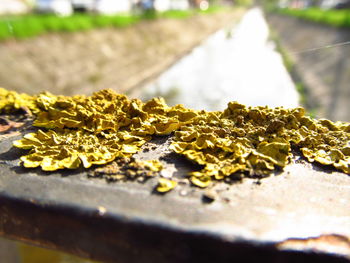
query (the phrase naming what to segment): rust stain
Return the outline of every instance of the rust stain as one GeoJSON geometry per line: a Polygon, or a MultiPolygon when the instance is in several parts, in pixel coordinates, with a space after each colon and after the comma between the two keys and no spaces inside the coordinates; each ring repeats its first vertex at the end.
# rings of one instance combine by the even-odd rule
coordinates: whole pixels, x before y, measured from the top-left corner
{"type": "Polygon", "coordinates": [[[0,117],[0,133],[4,133],[12,129],[13,128],[18,128],[24,125],[24,122],[15,122],[8,119],[4,117],[0,117]]]}
{"type": "Polygon", "coordinates": [[[281,249],[304,250],[309,250],[317,252],[332,253],[341,255],[346,257],[350,259],[350,238],[346,236],[335,234],[326,234],[320,236],[307,238],[303,239],[294,238],[288,239],[284,241],[277,244],[277,248],[281,249]]]}

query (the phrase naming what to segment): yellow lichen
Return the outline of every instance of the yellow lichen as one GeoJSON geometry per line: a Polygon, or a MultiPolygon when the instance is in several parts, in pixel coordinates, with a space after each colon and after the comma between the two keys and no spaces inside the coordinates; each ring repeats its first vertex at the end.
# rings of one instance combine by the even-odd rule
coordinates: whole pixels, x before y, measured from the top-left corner
{"type": "Polygon", "coordinates": [[[327,165],[332,165],[336,168],[346,173],[350,173],[350,148],[348,144],[350,140],[350,125],[345,123],[333,123],[328,120],[313,120],[305,115],[302,108],[291,109],[287,110],[281,107],[273,109],[266,107],[248,107],[232,101],[224,112],[216,112],[206,113],[195,118],[188,124],[181,127],[175,134],[175,138],[170,147],[175,152],[183,155],[194,162],[204,166],[202,170],[190,174],[192,183],[200,187],[207,187],[213,179],[219,180],[238,172],[246,172],[250,174],[263,176],[269,174],[277,167],[283,168],[289,163],[292,147],[299,148],[304,156],[311,162],[315,161],[327,165]]]}
{"type": "Polygon", "coordinates": [[[36,104],[36,97],[25,94],[20,94],[14,91],[9,91],[5,89],[0,87],[0,113],[9,113],[15,111],[17,111],[21,109],[35,113],[37,113],[39,110],[36,104]]]}
{"type": "Polygon", "coordinates": [[[163,165],[157,160],[148,160],[146,161],[140,161],[140,164],[144,166],[145,168],[146,169],[147,169],[153,172],[158,172],[162,170],[163,169],[163,165]]]}
{"type": "Polygon", "coordinates": [[[158,181],[158,185],[156,189],[158,192],[163,193],[169,192],[169,191],[173,189],[177,186],[177,182],[169,179],[164,178],[160,178],[158,181]]]}
{"type": "MultiPolygon", "coordinates": [[[[23,139],[13,143],[17,147],[31,150],[30,154],[21,158],[24,167],[35,167],[39,166],[48,171],[67,168],[76,168],[82,165],[86,168],[94,164],[104,164],[112,161],[116,158],[130,156],[138,151],[143,144],[150,140],[152,135],[166,135],[171,133],[187,122],[198,114],[180,106],[168,107],[162,99],[156,98],[144,103],[139,100],[129,100],[126,96],[117,94],[110,90],[102,90],[89,97],[79,96],[72,97],[56,96],[49,93],[38,94],[36,101],[37,105],[40,110],[33,125],[50,130],[46,132],[40,131],[34,134],[26,135],[23,139]]],[[[154,165],[148,165],[156,170],[154,165]]]]}
{"type": "MultiPolygon", "coordinates": [[[[325,120],[316,120],[306,116],[303,108],[287,109],[279,107],[273,109],[266,107],[247,107],[236,102],[229,103],[227,109],[222,112],[193,111],[180,105],[172,107],[167,106],[162,98],[156,98],[144,103],[136,99],[131,100],[110,90],[102,90],[90,96],[76,96],[72,97],[56,96],[49,93],[43,93],[29,99],[31,107],[37,115],[34,125],[48,130],[29,134],[13,144],[17,147],[30,150],[29,155],[21,157],[24,167],[40,167],[48,171],[67,168],[89,167],[94,164],[105,164],[117,158],[128,157],[140,150],[141,146],[154,136],[174,134],[170,148],[203,168],[189,174],[192,183],[200,187],[207,187],[215,180],[220,180],[233,175],[266,176],[277,168],[283,169],[290,161],[292,149],[299,150],[310,161],[332,166],[346,173],[350,173],[350,124],[325,120]]],[[[0,111],[9,111],[19,107],[26,95],[19,95],[0,89],[0,111]]],[[[162,180],[158,188],[162,190],[176,185],[168,180],[162,180]]],[[[157,163],[145,163],[154,172],[161,168],[157,163]]]]}
{"type": "Polygon", "coordinates": [[[184,121],[191,119],[196,114],[191,112],[189,117],[183,115],[190,111],[180,106],[170,108],[165,104],[164,100],[160,98],[156,98],[144,103],[137,99],[129,100],[126,96],[118,94],[110,90],[103,90],[88,97],[79,96],[73,97],[66,97],[60,96],[56,97],[47,93],[38,95],[39,107],[44,110],[39,113],[37,118],[34,123],[34,126],[45,128],[77,128],[86,130],[93,133],[126,131],[128,135],[135,136],[160,135],[166,135],[178,129],[184,121]]]}
{"type": "Polygon", "coordinates": [[[104,164],[112,161],[118,157],[130,156],[138,151],[139,147],[144,143],[142,140],[137,140],[127,143],[116,136],[109,136],[107,138],[101,134],[98,136],[82,130],[71,130],[66,129],[57,131],[51,130],[44,132],[40,130],[36,133],[30,133],[25,135],[23,139],[14,142],[14,146],[19,148],[31,150],[29,155],[23,156],[20,159],[25,167],[32,168],[40,166],[46,171],[52,171],[64,168],[75,169],[81,166],[88,168],[95,164],[104,164]]]}

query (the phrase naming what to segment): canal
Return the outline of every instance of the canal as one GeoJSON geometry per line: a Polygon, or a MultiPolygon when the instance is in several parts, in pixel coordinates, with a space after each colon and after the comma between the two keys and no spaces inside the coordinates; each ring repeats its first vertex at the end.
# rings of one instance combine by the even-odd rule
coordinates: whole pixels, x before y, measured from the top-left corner
{"type": "Polygon", "coordinates": [[[262,12],[258,7],[248,11],[238,25],[229,27],[216,32],[189,54],[181,59],[161,75],[153,82],[131,95],[146,100],[159,95],[164,97],[169,105],[183,104],[187,107],[195,109],[203,109],[212,111],[224,109],[229,101],[236,101],[251,106],[272,106],[296,107],[299,103],[299,97],[292,80],[284,65],[280,54],[276,51],[274,43],[269,39],[269,29],[262,12]]]}

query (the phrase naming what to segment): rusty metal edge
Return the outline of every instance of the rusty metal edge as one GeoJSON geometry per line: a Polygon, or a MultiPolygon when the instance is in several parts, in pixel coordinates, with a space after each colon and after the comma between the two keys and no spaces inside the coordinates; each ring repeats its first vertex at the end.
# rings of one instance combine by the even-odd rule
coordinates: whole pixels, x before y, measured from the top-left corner
{"type": "Polygon", "coordinates": [[[185,231],[138,220],[132,220],[116,214],[106,214],[102,216],[95,210],[59,204],[55,205],[47,205],[20,199],[6,195],[0,195],[0,235],[12,239],[18,240],[43,247],[62,251],[90,259],[106,262],[197,262],[255,262],[259,261],[268,262],[350,262],[345,258],[333,254],[317,253],[310,251],[302,251],[279,249],[277,245],[272,243],[254,243],[241,240],[228,241],[211,234],[197,231],[185,231]]]}

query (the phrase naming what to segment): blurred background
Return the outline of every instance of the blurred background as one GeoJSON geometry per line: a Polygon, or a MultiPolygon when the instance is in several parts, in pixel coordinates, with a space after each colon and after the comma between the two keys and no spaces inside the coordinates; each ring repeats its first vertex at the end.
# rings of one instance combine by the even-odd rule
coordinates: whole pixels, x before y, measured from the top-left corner
{"type": "MultiPolygon", "coordinates": [[[[132,97],[146,100],[156,96],[163,96],[169,105],[181,103],[190,108],[210,110],[223,110],[230,100],[253,106],[262,105],[291,107],[304,106],[312,117],[329,118],[335,121],[350,121],[350,109],[347,104],[350,97],[350,62],[349,58],[350,24],[350,1],[346,0],[144,0],[0,0],[0,87],[25,93],[34,94],[44,91],[65,95],[84,94],[88,95],[101,89],[109,88],[132,97]]],[[[2,262],[92,262],[62,253],[1,239],[0,244],[0,257],[2,262]]]]}

